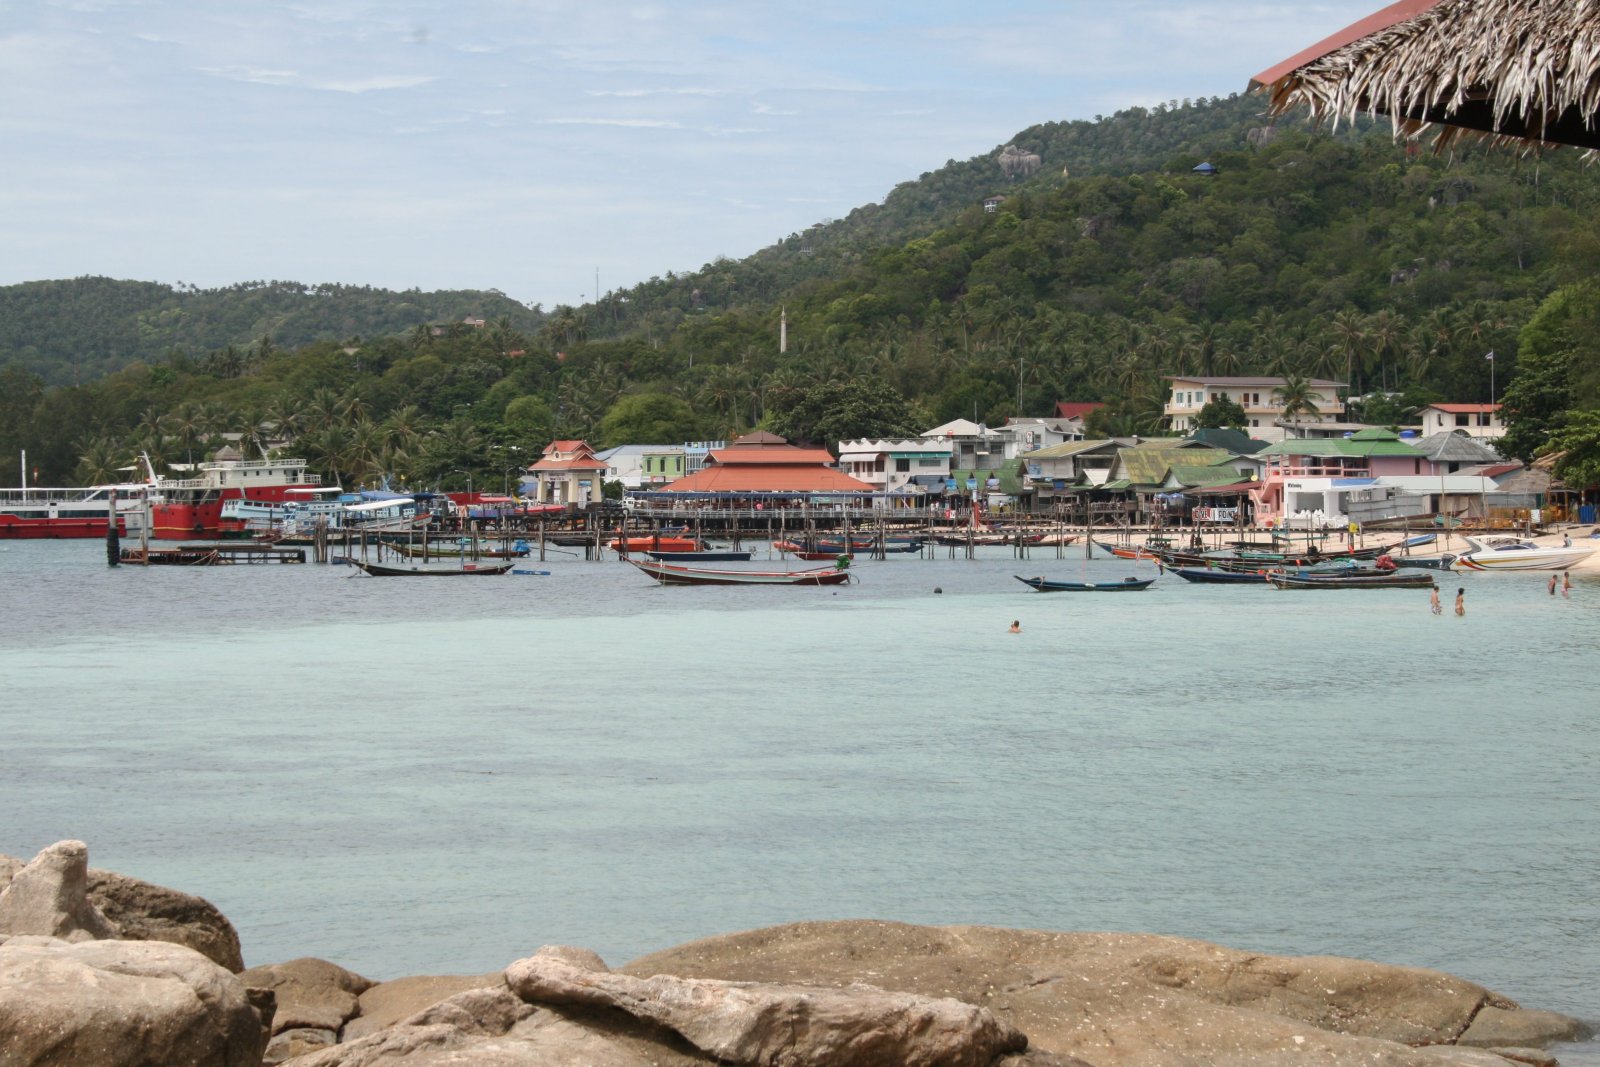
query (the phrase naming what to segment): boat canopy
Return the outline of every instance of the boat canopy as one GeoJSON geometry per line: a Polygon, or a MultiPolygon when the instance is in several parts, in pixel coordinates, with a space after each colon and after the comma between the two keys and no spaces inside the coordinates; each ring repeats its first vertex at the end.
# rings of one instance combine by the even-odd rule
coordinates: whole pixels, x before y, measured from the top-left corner
{"type": "Polygon", "coordinates": [[[352,504],[345,507],[345,511],[360,513],[377,511],[392,507],[416,503],[412,497],[397,497],[392,499],[375,500],[357,504],[352,504]]]}

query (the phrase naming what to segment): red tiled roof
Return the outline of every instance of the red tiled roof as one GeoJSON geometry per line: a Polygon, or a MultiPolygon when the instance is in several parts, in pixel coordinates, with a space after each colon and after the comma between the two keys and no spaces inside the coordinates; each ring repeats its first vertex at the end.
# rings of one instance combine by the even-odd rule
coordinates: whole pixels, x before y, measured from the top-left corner
{"type": "Polygon", "coordinates": [[[1497,412],[1501,409],[1501,404],[1435,403],[1427,406],[1428,408],[1451,414],[1487,413],[1497,412]]]}
{"type": "Polygon", "coordinates": [[[804,449],[792,446],[751,448],[731,448],[714,451],[708,456],[708,463],[719,465],[786,465],[825,466],[833,462],[833,455],[825,449],[804,449]]]}
{"type": "Polygon", "coordinates": [[[595,459],[591,454],[567,459],[543,459],[528,468],[529,472],[544,471],[573,470],[607,470],[607,463],[595,459]]]}
{"type": "Polygon", "coordinates": [[[570,452],[579,450],[594,451],[584,440],[558,440],[550,443],[544,451],[546,455],[555,452],[570,452]]]}
{"type": "Polygon", "coordinates": [[[660,491],[673,492],[751,493],[758,492],[808,493],[821,492],[875,492],[875,487],[831,468],[813,465],[809,466],[739,464],[734,466],[709,466],[696,473],[668,484],[660,491]]]}
{"type": "Polygon", "coordinates": [[[1057,402],[1055,407],[1056,413],[1055,417],[1062,419],[1082,419],[1094,411],[1106,407],[1103,402],[1057,402]]]}

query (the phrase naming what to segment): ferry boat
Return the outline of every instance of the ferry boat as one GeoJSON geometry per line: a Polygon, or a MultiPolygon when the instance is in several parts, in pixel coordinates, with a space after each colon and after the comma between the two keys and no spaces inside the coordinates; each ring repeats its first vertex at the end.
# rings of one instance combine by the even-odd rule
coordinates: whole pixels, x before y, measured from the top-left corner
{"type": "Polygon", "coordinates": [[[298,458],[252,460],[221,459],[198,464],[199,477],[161,480],[153,497],[150,509],[152,537],[158,539],[188,539],[221,537],[222,533],[221,513],[224,502],[236,499],[260,502],[285,502],[303,494],[290,492],[320,486],[320,477],[307,471],[307,460],[298,458]]]}
{"type": "Polygon", "coordinates": [[[112,492],[116,493],[117,529],[121,535],[136,535],[141,531],[144,514],[144,495],[151,487],[144,483],[120,483],[78,488],[29,487],[0,488],[0,539],[46,539],[101,538],[106,536],[110,521],[112,492]]]}

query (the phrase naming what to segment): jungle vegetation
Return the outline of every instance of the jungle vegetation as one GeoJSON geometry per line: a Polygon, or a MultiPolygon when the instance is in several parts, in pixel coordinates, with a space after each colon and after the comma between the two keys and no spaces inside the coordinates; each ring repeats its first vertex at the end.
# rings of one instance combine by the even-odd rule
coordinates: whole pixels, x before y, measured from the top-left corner
{"type": "Polygon", "coordinates": [[[790,235],[742,261],[725,260],[607,294],[590,306],[526,307],[499,293],[426,294],[277,282],[206,291],[98,278],[0,288],[0,457],[23,450],[41,482],[105,480],[140,451],[169,464],[207,453],[230,433],[248,450],[288,439],[328,477],[349,485],[390,477],[406,485],[495,485],[553,438],[583,437],[598,447],[659,435],[670,440],[721,438],[758,426],[832,445],[841,437],[896,433],[962,416],[995,423],[1015,414],[1048,414],[1055,400],[1105,400],[1098,430],[1155,432],[1172,373],[1265,374],[1346,382],[1354,409],[1373,421],[1404,422],[1424,402],[1504,400],[1513,423],[1512,450],[1526,457],[1559,442],[1573,457],[1600,456],[1600,284],[1600,175],[1571,151],[1522,156],[1480,148],[1438,155],[1373,128],[1329,132],[1265,122],[1257,98],[1229,98],[1131,110],[1093,122],[1050,124],[1019,133],[1006,148],[926,174],[845,218],[790,235]],[[788,351],[779,352],[779,316],[788,318],[788,351]]]}

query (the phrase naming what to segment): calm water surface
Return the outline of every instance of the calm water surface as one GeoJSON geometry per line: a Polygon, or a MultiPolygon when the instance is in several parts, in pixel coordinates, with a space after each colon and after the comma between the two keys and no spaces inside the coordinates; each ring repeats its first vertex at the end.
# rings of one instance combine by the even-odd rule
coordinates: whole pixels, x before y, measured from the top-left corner
{"type": "Polygon", "coordinates": [[[1600,582],[1578,581],[1570,599],[1546,596],[1542,575],[1445,576],[1467,590],[1467,616],[1430,616],[1425,592],[1299,592],[1187,584],[1167,575],[1145,594],[1036,595],[1010,575],[1120,578],[1132,563],[995,555],[976,561],[901,559],[857,565],[859,583],[840,590],[659,588],[625,565],[552,559],[549,575],[429,582],[371,579],[326,566],[108,569],[97,542],[0,545],[0,852],[25,856],[62,837],[88,840],[93,863],[209,897],[237,924],[250,965],[317,954],[373,977],[494,970],[548,942],[590,946],[614,964],[688,939],[786,921],[845,917],[1180,934],[1263,952],[1340,954],[1452,970],[1532,1005],[1596,1019],[1600,970],[1600,721],[1590,687],[1600,620],[1600,582]]]}

